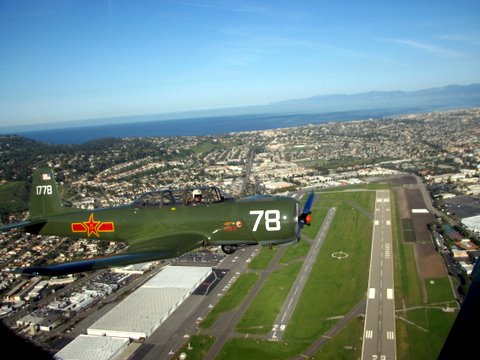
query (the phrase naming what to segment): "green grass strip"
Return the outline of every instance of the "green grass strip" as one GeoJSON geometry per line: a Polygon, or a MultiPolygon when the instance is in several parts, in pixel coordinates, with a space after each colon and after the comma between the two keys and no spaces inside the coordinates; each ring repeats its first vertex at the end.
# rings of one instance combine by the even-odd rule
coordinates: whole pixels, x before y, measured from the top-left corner
{"type": "Polygon", "coordinates": [[[216,339],[212,336],[200,335],[194,335],[189,339],[183,347],[182,347],[174,358],[179,359],[181,354],[184,353],[187,355],[187,360],[202,360],[206,355],[216,339]]]}
{"type": "Polygon", "coordinates": [[[261,270],[266,268],[275,255],[279,249],[278,245],[270,249],[266,246],[262,246],[260,251],[253,259],[250,263],[249,262],[248,268],[252,270],[261,270]]]}
{"type": "Polygon", "coordinates": [[[294,282],[301,267],[302,263],[296,262],[271,273],[261,289],[241,319],[237,326],[237,331],[242,332],[260,334],[268,333],[272,328],[275,320],[294,282]]]}
{"type": "Polygon", "coordinates": [[[231,287],[214,308],[210,311],[205,319],[200,325],[201,328],[210,328],[215,322],[220,314],[233,310],[239,306],[240,306],[246,296],[252,289],[259,276],[257,273],[246,273],[239,276],[239,277],[231,287]]]}

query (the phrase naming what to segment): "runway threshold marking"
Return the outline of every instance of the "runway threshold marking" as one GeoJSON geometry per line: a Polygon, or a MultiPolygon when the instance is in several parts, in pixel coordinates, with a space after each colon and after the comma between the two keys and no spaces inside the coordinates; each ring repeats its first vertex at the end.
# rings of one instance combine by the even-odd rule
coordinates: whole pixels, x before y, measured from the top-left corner
{"type": "Polygon", "coordinates": [[[387,299],[392,300],[394,298],[393,295],[393,289],[391,288],[387,288],[387,299]]]}

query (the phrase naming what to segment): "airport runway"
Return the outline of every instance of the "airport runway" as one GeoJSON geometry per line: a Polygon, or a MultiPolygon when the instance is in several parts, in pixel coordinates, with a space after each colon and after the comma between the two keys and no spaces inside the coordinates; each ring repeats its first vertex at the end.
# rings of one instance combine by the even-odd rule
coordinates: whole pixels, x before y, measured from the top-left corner
{"type": "Polygon", "coordinates": [[[392,238],[390,203],[390,194],[389,190],[378,190],[376,193],[375,211],[373,229],[369,280],[368,285],[365,323],[362,348],[362,359],[367,360],[374,359],[391,360],[396,358],[395,325],[394,282],[392,249],[393,251],[392,238]]]}
{"type": "Polygon", "coordinates": [[[335,208],[330,208],[320,230],[319,230],[312,246],[288,295],[274,323],[272,330],[269,335],[269,338],[276,341],[281,340],[284,334],[287,325],[291,317],[301,295],[319,251],[327,234],[332,220],[335,214],[335,208]]]}

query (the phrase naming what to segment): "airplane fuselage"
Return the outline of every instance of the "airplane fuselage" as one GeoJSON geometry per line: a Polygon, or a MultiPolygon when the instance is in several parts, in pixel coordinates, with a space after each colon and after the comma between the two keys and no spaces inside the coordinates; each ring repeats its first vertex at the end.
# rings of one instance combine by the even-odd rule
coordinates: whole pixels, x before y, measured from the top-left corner
{"type": "Polygon", "coordinates": [[[265,196],[225,202],[208,205],[163,205],[159,207],[131,205],[112,208],[92,210],[83,210],[51,216],[46,224],[37,231],[33,229],[28,230],[43,235],[52,235],[125,242],[129,244],[130,251],[139,251],[169,249],[178,249],[181,253],[200,244],[205,245],[232,245],[275,244],[295,241],[298,237],[298,203],[294,198],[265,196]]]}

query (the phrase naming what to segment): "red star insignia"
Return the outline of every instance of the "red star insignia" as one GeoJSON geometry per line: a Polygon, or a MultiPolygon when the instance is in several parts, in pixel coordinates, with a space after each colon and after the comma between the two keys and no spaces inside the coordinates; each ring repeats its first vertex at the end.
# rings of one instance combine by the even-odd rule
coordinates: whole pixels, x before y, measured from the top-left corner
{"type": "Polygon", "coordinates": [[[93,234],[97,237],[101,237],[100,236],[98,232],[98,227],[99,227],[101,222],[99,221],[95,221],[93,215],[94,214],[90,214],[89,220],[87,222],[83,222],[87,229],[87,235],[89,238],[91,234],[93,234]]]}

